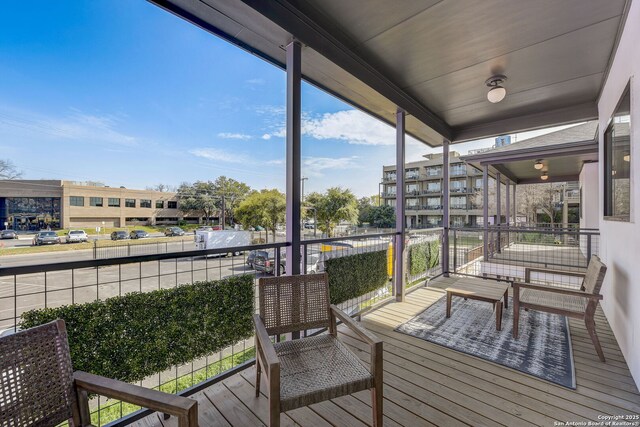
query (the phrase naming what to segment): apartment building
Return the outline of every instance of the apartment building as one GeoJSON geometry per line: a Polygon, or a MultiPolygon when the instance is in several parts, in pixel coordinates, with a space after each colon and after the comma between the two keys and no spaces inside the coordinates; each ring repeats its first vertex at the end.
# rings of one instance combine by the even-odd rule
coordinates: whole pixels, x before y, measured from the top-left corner
{"type": "Polygon", "coordinates": [[[186,215],[179,208],[179,201],[176,193],[141,190],[103,186],[87,185],[79,182],[59,180],[0,180],[0,227],[27,231],[49,227],[54,228],[89,227],[118,227],[142,225],[163,225],[176,224],[181,220],[193,223],[201,223],[201,217],[186,215]]]}
{"type": "MultiPolygon", "coordinates": [[[[425,155],[425,160],[405,164],[405,215],[406,227],[417,228],[435,226],[442,226],[443,204],[443,162],[442,153],[425,155]]],[[[449,177],[450,199],[450,220],[451,226],[470,226],[481,225],[483,220],[482,187],[482,173],[459,158],[459,153],[452,151],[450,155],[450,170],[449,177]]],[[[395,165],[383,166],[383,171],[380,196],[384,203],[395,207],[397,173],[395,165]]],[[[489,203],[490,224],[494,222],[496,210],[495,204],[489,203]]],[[[495,182],[491,178],[489,182],[490,187],[495,186],[495,182]]]]}

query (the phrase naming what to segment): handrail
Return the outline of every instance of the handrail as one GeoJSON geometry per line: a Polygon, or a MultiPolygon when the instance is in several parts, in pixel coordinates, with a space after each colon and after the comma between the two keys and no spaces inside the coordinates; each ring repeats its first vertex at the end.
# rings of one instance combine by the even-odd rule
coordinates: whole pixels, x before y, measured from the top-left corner
{"type": "Polygon", "coordinates": [[[237,246],[222,248],[186,251],[157,254],[141,255],[111,258],[85,260],[69,261],[54,263],[31,265],[4,267],[0,268],[0,277],[6,276],[28,274],[75,269],[129,264],[170,259],[196,257],[201,256],[225,254],[231,251],[245,251],[280,248],[284,247],[291,246],[291,242],[276,242],[263,244],[243,246],[237,246]]]}
{"type": "Polygon", "coordinates": [[[387,233],[365,234],[339,237],[327,238],[312,239],[306,240],[301,240],[301,245],[316,244],[354,239],[365,239],[385,237],[390,237],[395,236],[401,234],[397,232],[389,232],[387,233]]]}

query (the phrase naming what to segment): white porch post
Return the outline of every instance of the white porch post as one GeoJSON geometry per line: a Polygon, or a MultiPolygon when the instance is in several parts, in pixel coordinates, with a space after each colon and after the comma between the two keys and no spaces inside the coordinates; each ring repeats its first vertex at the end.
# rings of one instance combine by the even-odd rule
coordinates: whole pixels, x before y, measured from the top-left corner
{"type": "Polygon", "coordinates": [[[393,291],[398,302],[404,301],[404,252],[405,230],[405,112],[399,109],[396,114],[396,232],[394,248],[394,254],[393,291]]]}

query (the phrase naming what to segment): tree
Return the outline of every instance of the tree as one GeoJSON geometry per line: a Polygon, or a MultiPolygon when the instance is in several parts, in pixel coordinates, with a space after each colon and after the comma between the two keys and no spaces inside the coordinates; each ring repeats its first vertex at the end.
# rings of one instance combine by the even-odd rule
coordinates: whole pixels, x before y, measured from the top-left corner
{"type": "Polygon", "coordinates": [[[4,160],[0,159],[0,179],[12,180],[20,178],[23,174],[17,170],[15,166],[11,160],[4,160]]]}
{"type": "Polygon", "coordinates": [[[358,225],[361,226],[365,223],[371,224],[372,220],[371,219],[371,214],[373,206],[371,202],[371,198],[367,197],[363,197],[358,200],[358,225]]]}
{"type": "Polygon", "coordinates": [[[306,203],[315,209],[318,223],[316,226],[330,237],[332,237],[334,228],[342,221],[354,223],[358,220],[358,203],[356,198],[350,190],[338,187],[328,188],[326,193],[321,194],[316,192],[309,194],[306,198],[306,203]]]}
{"type": "Polygon", "coordinates": [[[149,187],[146,187],[146,190],[152,191],[163,192],[174,192],[176,191],[176,187],[174,186],[160,183],[149,187]]]}
{"type": "Polygon", "coordinates": [[[518,185],[517,194],[517,210],[525,214],[528,223],[537,223],[537,215],[539,209],[548,216],[552,227],[554,226],[555,220],[555,214],[556,208],[555,197],[558,192],[558,187],[550,183],[536,184],[518,185]]]}
{"type": "Polygon", "coordinates": [[[390,228],[395,227],[395,223],[396,219],[395,214],[395,210],[392,206],[386,205],[381,205],[379,206],[372,206],[370,213],[370,224],[378,228],[390,228]]]}
{"type": "Polygon", "coordinates": [[[272,231],[273,240],[275,241],[277,225],[285,222],[286,204],[286,199],[285,195],[276,189],[268,190],[264,189],[259,192],[253,192],[244,199],[235,210],[235,218],[246,228],[260,226],[272,231]]]}
{"type": "MultiPolygon", "coordinates": [[[[248,195],[251,191],[251,188],[246,184],[224,176],[220,176],[212,184],[214,194],[222,200],[224,196],[225,204],[225,217],[228,224],[233,225],[234,221],[234,213],[240,204],[248,195]]],[[[222,207],[220,201],[220,210],[222,207]]]]}
{"type": "Polygon", "coordinates": [[[198,181],[192,184],[188,183],[182,183],[178,189],[178,196],[180,201],[179,206],[180,210],[185,213],[190,212],[200,212],[205,218],[205,223],[209,223],[211,218],[218,209],[218,202],[213,192],[213,183],[210,181],[198,181]]]}

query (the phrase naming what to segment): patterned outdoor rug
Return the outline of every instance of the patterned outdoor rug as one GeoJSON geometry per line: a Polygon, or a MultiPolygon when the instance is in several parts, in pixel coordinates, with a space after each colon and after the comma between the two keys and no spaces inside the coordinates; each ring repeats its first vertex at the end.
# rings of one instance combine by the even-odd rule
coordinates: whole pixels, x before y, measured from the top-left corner
{"type": "Polygon", "coordinates": [[[513,317],[512,300],[509,298],[509,309],[503,310],[502,331],[495,331],[495,314],[490,303],[453,297],[451,317],[446,319],[446,298],[444,296],[420,314],[394,330],[502,365],[572,389],[576,388],[574,364],[568,321],[565,316],[539,312],[520,310],[519,337],[516,341],[512,337],[513,317]]]}

